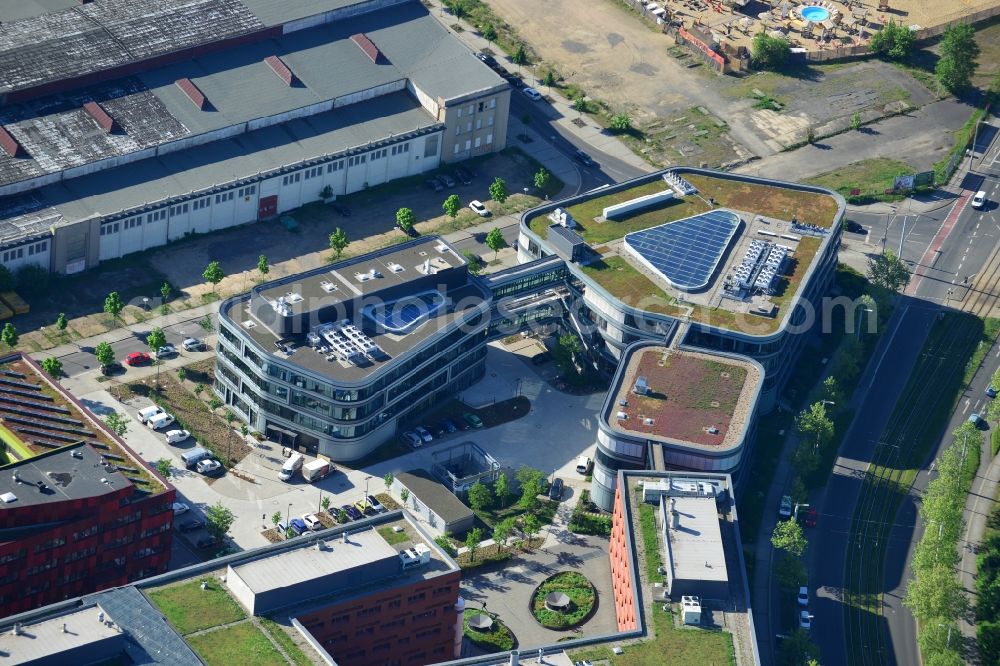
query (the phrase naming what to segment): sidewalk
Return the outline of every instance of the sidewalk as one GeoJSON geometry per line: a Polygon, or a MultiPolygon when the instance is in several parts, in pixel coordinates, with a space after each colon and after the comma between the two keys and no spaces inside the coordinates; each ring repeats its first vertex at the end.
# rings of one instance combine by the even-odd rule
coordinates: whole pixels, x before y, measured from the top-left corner
{"type": "MultiPolygon", "coordinates": [[[[993,457],[989,437],[985,442],[980,466],[973,485],[967,497],[964,511],[966,526],[964,537],[959,543],[960,562],[959,577],[962,586],[973,599],[976,593],[975,581],[977,570],[977,549],[982,540],[988,517],[996,505],[998,486],[1000,486],[1000,455],[993,457]]],[[[976,637],[976,625],[968,620],[968,616],[961,616],[959,620],[959,627],[962,635],[971,639],[976,637]]]]}

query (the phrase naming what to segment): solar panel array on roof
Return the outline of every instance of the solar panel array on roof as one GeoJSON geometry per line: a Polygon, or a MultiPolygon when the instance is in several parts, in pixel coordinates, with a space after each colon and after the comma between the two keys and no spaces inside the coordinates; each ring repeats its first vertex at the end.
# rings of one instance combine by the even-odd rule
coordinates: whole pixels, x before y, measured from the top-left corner
{"type": "Polygon", "coordinates": [[[647,265],[659,273],[674,287],[688,292],[705,288],[741,224],[740,218],[728,210],[715,210],[706,213],[625,235],[625,246],[647,265]]]}

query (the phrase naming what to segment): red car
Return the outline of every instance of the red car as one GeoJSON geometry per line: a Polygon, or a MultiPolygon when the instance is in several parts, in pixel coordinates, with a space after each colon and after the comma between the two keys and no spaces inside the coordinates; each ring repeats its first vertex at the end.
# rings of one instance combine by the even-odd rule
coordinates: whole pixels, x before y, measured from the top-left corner
{"type": "Polygon", "coordinates": [[[127,355],[125,359],[125,363],[130,366],[136,366],[149,364],[152,360],[150,354],[143,352],[134,352],[127,355]]]}
{"type": "Polygon", "coordinates": [[[809,509],[804,515],[802,519],[803,524],[807,527],[814,527],[817,525],[818,517],[818,513],[816,509],[809,509]]]}

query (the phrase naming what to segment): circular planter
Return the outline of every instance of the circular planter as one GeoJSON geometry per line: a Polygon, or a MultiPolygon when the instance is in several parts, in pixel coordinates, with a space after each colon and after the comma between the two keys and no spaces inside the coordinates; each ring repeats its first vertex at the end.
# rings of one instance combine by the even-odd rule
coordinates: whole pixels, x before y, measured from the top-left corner
{"type": "Polygon", "coordinates": [[[509,629],[496,615],[492,613],[467,609],[464,618],[464,636],[475,645],[488,653],[506,651],[510,650],[517,646],[517,640],[509,629]]]}
{"type": "Polygon", "coordinates": [[[592,583],[585,576],[576,572],[564,571],[559,572],[548,578],[535,588],[530,601],[530,609],[536,620],[544,627],[557,630],[575,628],[590,619],[597,607],[597,593],[592,583]]]}

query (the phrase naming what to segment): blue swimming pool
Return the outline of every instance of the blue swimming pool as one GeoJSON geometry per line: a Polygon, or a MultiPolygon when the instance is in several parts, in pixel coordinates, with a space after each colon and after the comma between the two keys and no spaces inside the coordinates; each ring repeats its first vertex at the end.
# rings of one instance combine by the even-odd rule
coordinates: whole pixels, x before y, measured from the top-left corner
{"type": "Polygon", "coordinates": [[[818,23],[822,22],[830,18],[830,11],[824,7],[818,6],[808,6],[803,8],[799,11],[803,19],[813,22],[818,23]]]}

